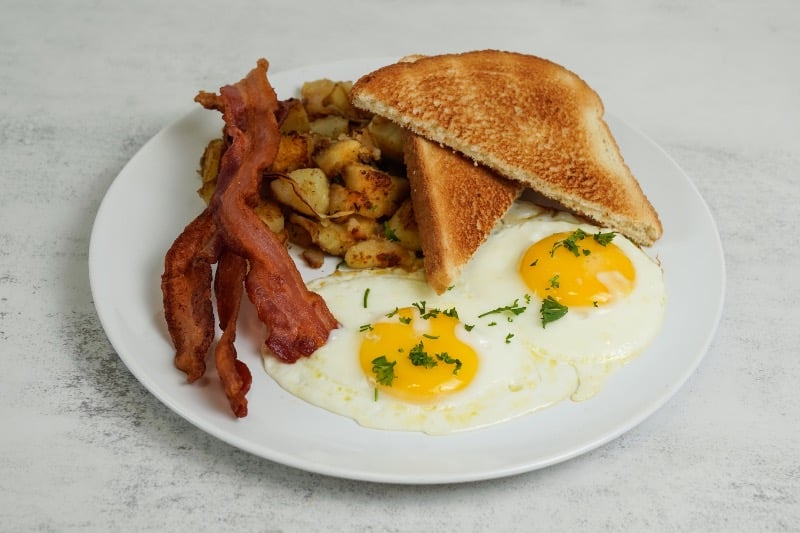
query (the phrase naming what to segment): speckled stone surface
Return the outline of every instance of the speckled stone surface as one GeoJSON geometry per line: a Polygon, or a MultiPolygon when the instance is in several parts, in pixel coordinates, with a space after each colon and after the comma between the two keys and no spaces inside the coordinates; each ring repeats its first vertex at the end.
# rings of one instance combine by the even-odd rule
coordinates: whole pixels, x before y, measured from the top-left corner
{"type": "Polygon", "coordinates": [[[314,531],[796,531],[800,529],[800,311],[800,252],[795,236],[800,214],[800,11],[792,0],[711,2],[675,1],[553,2],[452,0],[345,2],[210,2],[203,0],[120,2],[5,0],[0,11],[0,479],[0,530],[7,531],[314,531]],[[570,66],[596,88],[609,108],[658,142],[690,174],[717,220],[726,255],[728,282],[725,308],[715,340],[698,370],[670,402],[634,430],[594,451],[557,466],[504,479],[448,486],[394,486],[335,479],[301,471],[252,456],[203,433],[165,407],[132,377],[105,337],[92,303],[87,265],[91,226],[102,197],[120,169],[153,134],[191,108],[193,94],[239,78],[258,56],[268,56],[274,70],[344,58],[404,55],[491,47],[534,53],[570,66]]]}

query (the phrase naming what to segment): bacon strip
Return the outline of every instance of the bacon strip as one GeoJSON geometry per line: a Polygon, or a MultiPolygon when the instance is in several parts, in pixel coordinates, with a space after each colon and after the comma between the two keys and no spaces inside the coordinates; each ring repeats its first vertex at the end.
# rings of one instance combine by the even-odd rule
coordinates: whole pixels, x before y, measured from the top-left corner
{"type": "Polygon", "coordinates": [[[190,383],[203,375],[206,367],[205,358],[214,337],[214,318],[211,298],[212,264],[216,262],[221,249],[221,243],[212,212],[207,208],[185,228],[168,251],[165,258],[165,268],[161,283],[166,322],[176,349],[175,366],[185,372],[190,383]]]}
{"type": "Polygon", "coordinates": [[[213,308],[211,299],[212,265],[218,262],[214,286],[222,335],[215,349],[216,366],[233,413],[239,418],[247,415],[246,395],[253,379],[245,363],[237,359],[235,346],[236,326],[241,299],[245,290],[268,330],[267,345],[278,358],[289,363],[308,355],[326,342],[329,332],[338,325],[322,298],[307,289],[294,263],[283,244],[258,218],[253,211],[263,170],[271,164],[277,153],[280,136],[277,120],[285,113],[266,77],[268,63],[262,58],[253,70],[237,84],[223,87],[218,95],[200,92],[195,100],[205,107],[222,111],[225,127],[226,148],[221,160],[216,189],[208,207],[184,229],[166,254],[161,286],[167,326],[176,349],[175,364],[193,382],[204,374],[206,367],[205,359],[215,334],[213,308]]]}
{"type": "Polygon", "coordinates": [[[249,298],[256,308],[259,318],[269,329],[266,345],[283,362],[293,362],[302,356],[309,355],[326,342],[329,332],[338,325],[321,296],[307,290],[301,276],[283,244],[260,220],[250,207],[257,198],[262,171],[274,160],[279,145],[279,131],[276,117],[279,107],[277,98],[266,77],[267,61],[260,60],[257,67],[245,79],[233,86],[224,86],[220,92],[224,110],[225,134],[232,141],[222,157],[215,194],[212,198],[211,204],[227,247],[248,260],[250,268],[245,284],[249,298]]]}
{"type": "Polygon", "coordinates": [[[218,373],[233,413],[238,417],[247,416],[247,401],[245,397],[251,385],[252,377],[246,364],[238,360],[235,346],[236,326],[241,299],[244,291],[243,284],[247,269],[247,261],[229,250],[225,250],[220,256],[214,281],[214,286],[220,325],[222,335],[215,348],[215,360],[218,373]]]}

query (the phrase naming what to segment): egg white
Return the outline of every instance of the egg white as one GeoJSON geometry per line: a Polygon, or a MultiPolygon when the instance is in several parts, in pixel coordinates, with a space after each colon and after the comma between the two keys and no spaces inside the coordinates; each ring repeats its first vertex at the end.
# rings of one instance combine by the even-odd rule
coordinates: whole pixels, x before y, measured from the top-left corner
{"type": "Polygon", "coordinates": [[[343,271],[309,282],[309,289],[321,294],[341,326],[332,332],[327,343],[312,355],[288,366],[265,353],[265,369],[282,388],[314,405],[351,418],[365,426],[380,429],[418,431],[441,434],[491,425],[548,407],[567,398],[581,401],[596,394],[609,374],[640,353],[656,336],[663,320],[665,298],[660,266],[620,234],[614,240],[634,264],[637,279],[633,291],[626,298],[601,308],[571,309],[564,317],[543,327],[539,315],[541,300],[532,294],[518,273],[520,259],[530,245],[547,236],[579,227],[591,234],[599,230],[567,214],[547,211],[525,202],[517,202],[464,269],[454,287],[439,296],[427,285],[423,274],[397,270],[343,271]],[[424,300],[428,308],[456,309],[460,320],[474,329],[457,328],[459,338],[477,351],[480,360],[478,373],[467,388],[425,404],[402,401],[384,393],[377,394],[361,368],[358,357],[363,325],[385,320],[389,312],[424,300]],[[481,317],[485,312],[514,305],[520,312],[500,311],[481,317]]]}

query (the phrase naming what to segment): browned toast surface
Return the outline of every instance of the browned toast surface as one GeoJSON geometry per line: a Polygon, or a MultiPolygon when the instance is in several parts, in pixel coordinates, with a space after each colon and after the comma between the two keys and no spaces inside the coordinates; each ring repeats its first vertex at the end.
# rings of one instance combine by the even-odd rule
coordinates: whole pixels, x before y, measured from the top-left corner
{"type": "Polygon", "coordinates": [[[462,268],[486,239],[499,219],[505,214],[524,187],[522,184],[502,178],[487,168],[477,165],[449,149],[407,131],[404,138],[404,150],[414,212],[420,232],[420,242],[424,257],[424,265],[429,285],[439,293],[444,292],[457,278],[462,268]]]}
{"type": "Polygon", "coordinates": [[[599,96],[578,76],[553,62],[533,56],[509,52],[487,50],[458,54],[418,57],[415,61],[392,64],[364,76],[353,85],[351,99],[356,106],[386,117],[419,135],[447,146],[492,169],[503,176],[519,182],[602,225],[616,229],[640,244],[650,245],[662,235],[662,228],[656,212],[622,158],[616,142],[603,118],[604,108],[599,96]]]}

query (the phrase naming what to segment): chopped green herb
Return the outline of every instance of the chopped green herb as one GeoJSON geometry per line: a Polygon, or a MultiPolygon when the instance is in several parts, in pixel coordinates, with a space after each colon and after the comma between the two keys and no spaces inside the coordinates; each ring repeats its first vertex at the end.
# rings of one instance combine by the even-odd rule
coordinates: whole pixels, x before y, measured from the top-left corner
{"type": "Polygon", "coordinates": [[[364,332],[373,330],[373,326],[370,324],[365,324],[361,326],[360,326],[359,330],[360,332],[364,332]]]}
{"type": "Polygon", "coordinates": [[[451,364],[455,365],[453,372],[454,376],[461,369],[462,363],[459,359],[450,357],[447,352],[443,352],[435,355],[435,357],[446,364],[451,364]]]}
{"type": "Polygon", "coordinates": [[[470,331],[476,326],[473,324],[464,324],[464,327],[466,331],[470,331]]]}
{"type": "Polygon", "coordinates": [[[399,316],[398,319],[401,323],[406,324],[410,324],[412,320],[412,318],[411,317],[407,317],[399,316]]]}
{"type": "Polygon", "coordinates": [[[526,304],[530,304],[531,300],[531,295],[527,294],[525,294],[524,297],[526,304]]]}
{"type": "Polygon", "coordinates": [[[397,314],[399,311],[398,307],[395,307],[395,309],[385,315],[388,318],[390,318],[397,314]]]}
{"type": "Polygon", "coordinates": [[[449,317],[459,319],[457,311],[455,307],[452,308],[444,311],[443,312],[444,315],[449,317]]]}
{"type": "Polygon", "coordinates": [[[511,305],[497,308],[479,315],[478,318],[481,318],[491,314],[496,314],[506,312],[510,312],[514,315],[518,315],[522,313],[526,310],[526,307],[518,305],[518,299],[515,299],[511,305]]]}
{"type": "Polygon", "coordinates": [[[495,321],[493,321],[489,323],[488,326],[496,326],[497,324],[497,322],[495,321]]]}
{"type": "Polygon", "coordinates": [[[451,285],[449,286],[448,286],[446,290],[448,291],[452,290],[455,286],[456,285],[451,285]]]}
{"type": "Polygon", "coordinates": [[[428,334],[423,334],[423,337],[425,337],[429,339],[435,340],[441,338],[438,336],[436,336],[428,334]]]}
{"type": "Polygon", "coordinates": [[[363,307],[366,308],[368,307],[368,297],[370,292],[370,288],[366,288],[363,297],[363,307]]]}
{"type": "Polygon", "coordinates": [[[562,246],[571,252],[577,257],[580,255],[579,247],[576,243],[586,237],[586,233],[581,229],[579,228],[574,231],[566,238],[555,243],[554,244],[550,252],[550,256],[552,257],[557,249],[562,246]]]}
{"type": "Polygon", "coordinates": [[[378,398],[378,389],[376,386],[374,389],[373,401],[377,402],[378,398]]]}
{"type": "Polygon", "coordinates": [[[436,360],[428,355],[423,346],[422,341],[412,348],[409,354],[409,358],[414,366],[422,366],[426,368],[431,368],[438,365],[437,364],[436,360]]]}
{"type": "Polygon", "coordinates": [[[608,245],[615,237],[615,232],[607,232],[605,233],[599,232],[593,236],[594,240],[601,245],[604,246],[608,245]]]}
{"type": "Polygon", "coordinates": [[[418,309],[418,310],[421,315],[425,313],[426,311],[426,301],[419,301],[421,302],[416,302],[412,303],[412,306],[418,309]]]}
{"type": "Polygon", "coordinates": [[[421,316],[422,319],[426,320],[428,319],[437,317],[440,312],[440,310],[436,308],[432,308],[423,314],[421,316]]]}
{"type": "Polygon", "coordinates": [[[505,343],[508,344],[510,344],[511,339],[515,336],[514,335],[513,333],[509,333],[506,337],[505,339],[505,343]]]}
{"type": "Polygon", "coordinates": [[[392,242],[397,242],[400,240],[397,236],[394,230],[389,227],[388,222],[389,221],[385,221],[383,225],[384,233],[387,239],[388,240],[392,242]]]}
{"type": "Polygon", "coordinates": [[[556,275],[549,279],[550,287],[555,288],[559,288],[560,286],[559,280],[559,276],[557,273],[556,275]]]}
{"type": "Polygon", "coordinates": [[[538,263],[538,259],[535,260],[531,263],[528,265],[531,267],[533,267],[537,265],[538,263]]]}
{"type": "Polygon", "coordinates": [[[394,368],[396,361],[389,361],[384,354],[372,360],[372,372],[375,374],[377,382],[382,385],[391,386],[394,379],[395,379],[394,368]]]}
{"type": "Polygon", "coordinates": [[[557,301],[551,296],[549,296],[543,300],[540,310],[541,317],[543,328],[549,323],[558,320],[567,314],[568,308],[557,301]]]}

